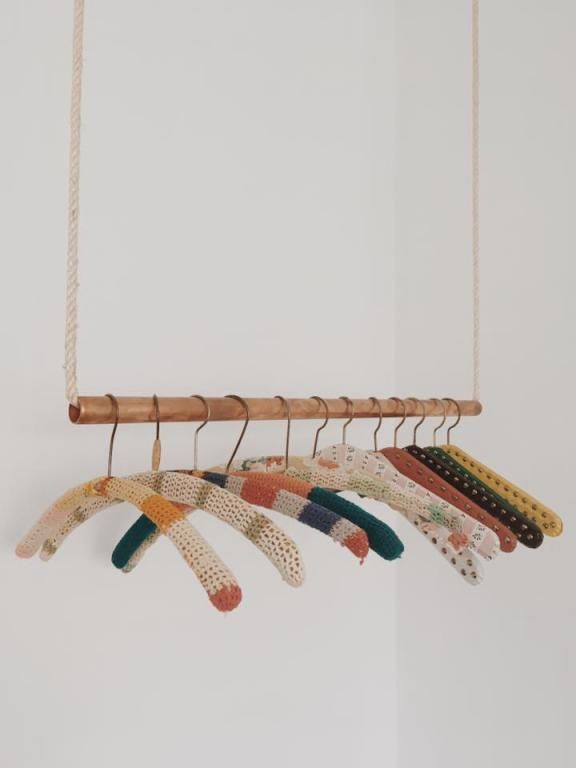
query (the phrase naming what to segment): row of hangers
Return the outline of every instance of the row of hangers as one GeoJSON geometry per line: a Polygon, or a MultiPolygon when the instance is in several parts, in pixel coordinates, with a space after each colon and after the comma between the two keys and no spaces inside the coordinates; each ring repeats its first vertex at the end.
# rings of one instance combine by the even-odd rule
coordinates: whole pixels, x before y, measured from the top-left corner
{"type": "Polygon", "coordinates": [[[206,470],[198,470],[198,440],[200,431],[211,421],[210,407],[204,396],[194,395],[205,406],[205,419],[195,431],[193,469],[160,471],[161,450],[159,401],[155,395],[156,433],[152,454],[152,471],[116,478],[112,473],[113,448],[119,420],[118,400],[107,394],[116,411],[109,445],[107,474],[70,489],[47,509],[18,544],[16,551],[20,557],[50,559],[77,527],[102,510],[127,501],[142,513],[113,549],[112,560],[115,567],[129,573],[162,534],[168,537],[195,574],[215,608],[230,612],[241,603],[242,591],[230,569],[189,521],[189,513],[200,508],[237,529],[266,556],[289,585],[296,587],[304,582],[304,565],[297,545],[262,509],[272,510],[297,520],[336,541],[362,562],[371,551],[384,560],[397,560],[404,551],[404,544],[388,524],[340,494],[346,491],[378,501],[401,513],[465,582],[476,586],[484,580],[484,564],[502,553],[510,554],[520,545],[534,550],[541,546],[545,536],[558,537],[564,526],[559,516],[541,502],[454,444],[451,435],[461,418],[459,404],[450,398],[437,399],[444,411],[441,422],[434,428],[432,446],[422,447],[417,444],[417,433],[426,418],[425,407],[413,430],[412,444],[398,449],[398,432],[406,420],[406,400],[421,404],[417,398],[395,399],[400,411],[392,446],[380,449],[377,441],[383,418],[379,400],[372,397],[378,420],[370,450],[347,444],[347,431],[354,418],[354,404],[344,396],[349,415],[342,428],[342,442],[318,450],[319,437],[329,420],[328,406],[321,396],[312,397],[324,410],[324,422],[316,431],[310,456],[290,456],[291,407],[285,398],[277,396],[285,408],[287,425],[284,454],[236,459],[250,420],[249,405],[238,395],[227,395],[242,404],[246,415],[241,433],[227,464],[206,470]],[[438,446],[438,434],[446,422],[446,402],[456,403],[457,419],[447,430],[445,443],[438,446]]]}

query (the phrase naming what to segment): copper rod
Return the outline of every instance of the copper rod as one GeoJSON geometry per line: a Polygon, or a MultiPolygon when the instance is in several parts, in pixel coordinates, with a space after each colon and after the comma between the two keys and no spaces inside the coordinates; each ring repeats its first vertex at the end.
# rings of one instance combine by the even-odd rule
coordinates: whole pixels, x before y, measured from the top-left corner
{"type": "MultiPolygon", "coordinates": [[[[69,419],[76,424],[114,424],[115,412],[111,399],[105,396],[80,396],[78,407],[69,405],[69,419]]],[[[205,419],[206,407],[198,398],[186,397],[158,397],[160,422],[199,422],[205,419]]],[[[119,423],[156,423],[156,409],[153,396],[145,397],[118,397],[119,423]]],[[[245,398],[250,410],[250,420],[286,420],[286,408],[278,398],[245,398]]],[[[240,403],[229,397],[205,398],[210,408],[210,421],[242,421],[245,417],[245,411],[240,403]]],[[[291,418],[295,420],[310,419],[325,419],[325,408],[312,398],[289,399],[291,418]]],[[[438,400],[424,399],[417,404],[412,400],[406,400],[406,416],[421,416],[424,403],[426,416],[442,416],[444,412],[442,404],[438,400]]],[[[375,402],[368,399],[354,399],[354,418],[379,418],[380,412],[375,402]]],[[[326,399],[330,419],[343,419],[347,417],[347,405],[341,398],[326,399]]],[[[458,400],[462,416],[476,416],[482,412],[481,402],[473,400],[458,400]]],[[[383,398],[380,402],[383,417],[398,417],[403,412],[396,401],[383,398]]],[[[457,416],[457,409],[453,402],[445,402],[447,415],[457,416]]]]}

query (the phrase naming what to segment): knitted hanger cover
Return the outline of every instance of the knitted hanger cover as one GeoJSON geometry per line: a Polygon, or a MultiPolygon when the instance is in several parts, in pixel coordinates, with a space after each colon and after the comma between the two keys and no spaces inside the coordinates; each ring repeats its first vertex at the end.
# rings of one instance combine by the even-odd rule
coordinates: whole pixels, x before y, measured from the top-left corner
{"type": "Polygon", "coordinates": [[[563,528],[563,521],[558,515],[535,498],[485,465],[479,462],[460,448],[454,445],[444,445],[440,447],[466,469],[474,474],[494,491],[502,496],[520,512],[535,522],[545,535],[553,537],[561,535],[563,528]]]}
{"type": "MultiPolygon", "coordinates": [[[[500,542],[495,533],[446,500],[436,495],[433,488],[426,488],[403,474],[383,454],[359,449],[342,444],[328,447],[320,452],[320,458],[333,462],[338,466],[349,471],[354,469],[365,472],[387,482],[398,485],[408,494],[423,500],[432,511],[439,507],[444,513],[449,524],[443,523],[446,527],[468,536],[469,548],[476,550],[484,559],[492,559],[500,552],[500,542]]],[[[443,521],[433,518],[436,523],[443,521]]]]}
{"type": "Polygon", "coordinates": [[[517,537],[518,541],[529,548],[538,548],[543,543],[544,537],[542,532],[535,522],[531,520],[514,507],[505,499],[497,494],[472,474],[465,469],[447,453],[439,448],[425,448],[423,452],[437,462],[437,466],[442,468],[442,475],[456,488],[468,491],[467,496],[474,499],[484,509],[496,514],[499,521],[517,537]]]}
{"type": "MultiPolygon", "coordinates": [[[[447,562],[470,584],[475,585],[483,581],[483,567],[477,556],[467,548],[468,538],[460,533],[452,532],[422,518],[418,513],[408,509],[398,509],[402,514],[431,542],[447,562]]],[[[323,486],[332,490],[351,490],[361,495],[375,498],[371,495],[378,491],[378,482],[368,474],[355,471],[350,473],[340,470],[326,470],[309,458],[291,457],[286,475],[304,480],[316,486],[323,486]]],[[[284,456],[269,456],[242,460],[235,465],[240,469],[270,472],[282,472],[284,465],[284,456]]]]}
{"type": "MultiPolygon", "coordinates": [[[[397,484],[382,480],[369,473],[358,470],[349,471],[341,467],[337,462],[320,456],[316,458],[306,457],[289,457],[289,469],[309,469],[316,473],[316,477],[320,478],[318,484],[337,491],[352,490],[362,496],[385,502],[388,506],[402,513],[409,512],[440,526],[449,527],[449,522],[453,519],[451,515],[446,515],[441,507],[430,503],[416,494],[403,489],[397,484]],[[338,481],[336,486],[331,486],[328,477],[338,481]],[[334,474],[322,475],[325,470],[334,474]]],[[[252,459],[246,459],[241,462],[244,467],[253,467],[257,471],[268,471],[274,473],[283,471],[284,457],[257,457],[252,459]]],[[[469,537],[460,531],[455,531],[453,541],[458,541],[461,549],[469,545],[469,537]]],[[[287,470],[286,474],[295,477],[296,473],[287,470]]]]}
{"type": "MultiPolygon", "coordinates": [[[[468,583],[472,585],[480,584],[483,580],[484,574],[483,566],[477,555],[467,548],[467,539],[463,534],[449,531],[449,530],[425,519],[410,509],[398,509],[401,513],[422,535],[426,537],[442,556],[459,574],[468,583]]],[[[374,492],[372,477],[356,471],[347,474],[337,470],[316,469],[304,466],[300,467],[293,466],[286,471],[289,476],[298,477],[318,485],[325,484],[329,487],[344,490],[354,491],[360,495],[369,496],[374,492]]]]}
{"type": "Polygon", "coordinates": [[[378,453],[386,457],[396,469],[413,482],[420,488],[424,488],[428,491],[456,508],[470,519],[477,521],[485,529],[489,529],[492,539],[502,552],[511,552],[516,548],[517,540],[514,534],[488,513],[462,494],[434,472],[425,467],[406,450],[392,447],[383,449],[378,453]]]}
{"type": "MultiPolygon", "coordinates": [[[[209,472],[180,470],[179,474],[199,477],[233,493],[251,504],[260,506],[280,512],[324,533],[341,544],[362,560],[367,556],[369,549],[367,534],[355,525],[326,509],[282,488],[277,487],[256,477],[241,477],[209,472]]],[[[153,543],[150,538],[157,539],[157,529],[143,516],[124,535],[114,550],[112,560],[115,566],[130,571],[141,558],[138,554],[139,548],[145,544],[146,549],[153,543]]]]}
{"type": "MultiPolygon", "coordinates": [[[[293,586],[300,586],[304,580],[304,568],[297,546],[275,523],[249,504],[233,494],[198,478],[174,473],[151,473],[130,476],[129,481],[138,483],[178,502],[184,516],[192,508],[202,508],[235,528],[258,547],[275,566],[286,582],[293,586]]],[[[60,505],[59,525],[46,536],[42,549],[41,558],[47,560],[54,554],[74,528],[104,508],[118,502],[112,498],[102,499],[81,498],[79,504],[77,499],[68,499],[66,504],[60,505]]],[[[161,527],[146,514],[147,526],[155,531],[161,527]]]]}
{"type": "Polygon", "coordinates": [[[70,491],[54,503],[41,517],[19,544],[15,552],[21,557],[32,557],[47,534],[62,520],[70,506],[76,507],[89,497],[95,495],[129,502],[145,513],[172,542],[198,578],[213,605],[220,611],[231,611],[240,603],[242,595],[240,588],[231,572],[201,535],[187,521],[178,505],[171,502],[136,482],[109,477],[102,477],[91,481],[70,491]]]}
{"type": "MultiPolygon", "coordinates": [[[[310,483],[288,477],[283,472],[284,457],[266,457],[266,459],[251,459],[235,462],[239,466],[251,466],[254,461],[254,470],[235,470],[232,474],[246,475],[273,478],[278,485],[333,511],[361,528],[367,533],[371,550],[387,560],[393,560],[401,556],[405,547],[393,530],[385,523],[354,503],[340,497],[326,488],[316,487],[310,483]]],[[[223,467],[211,471],[223,471],[223,467]]]]}

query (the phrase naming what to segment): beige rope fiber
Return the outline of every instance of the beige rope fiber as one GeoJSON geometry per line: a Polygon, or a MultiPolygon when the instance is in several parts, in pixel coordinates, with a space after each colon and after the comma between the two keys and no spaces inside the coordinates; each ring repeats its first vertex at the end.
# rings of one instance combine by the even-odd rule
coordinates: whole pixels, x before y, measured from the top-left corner
{"type": "Polygon", "coordinates": [[[84,0],[74,0],[72,81],[71,92],[70,121],[69,180],[68,233],[66,285],[65,367],[65,377],[66,397],[70,403],[77,406],[78,400],[77,367],[78,284],[78,237],[79,215],[80,151],[82,77],[83,47],[84,0]]]}
{"type": "Polygon", "coordinates": [[[479,158],[480,97],[479,44],[479,10],[480,0],[472,0],[472,202],[472,245],[473,279],[473,399],[480,400],[480,227],[479,194],[480,189],[479,158]]]}
{"type": "MultiPolygon", "coordinates": [[[[84,0],[74,0],[72,84],[71,92],[70,127],[69,185],[67,272],[65,348],[65,374],[66,396],[70,403],[78,405],[77,360],[78,292],[78,250],[79,226],[81,112],[84,10],[84,0]]],[[[479,399],[480,395],[480,226],[479,203],[479,128],[480,107],[479,46],[479,0],[472,0],[472,251],[473,273],[473,399],[479,399]]]]}

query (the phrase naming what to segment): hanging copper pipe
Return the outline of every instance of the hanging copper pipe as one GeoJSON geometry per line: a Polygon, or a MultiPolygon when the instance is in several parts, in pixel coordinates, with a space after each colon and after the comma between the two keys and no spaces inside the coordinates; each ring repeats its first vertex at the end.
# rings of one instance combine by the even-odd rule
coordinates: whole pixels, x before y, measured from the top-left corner
{"type": "MultiPolygon", "coordinates": [[[[115,420],[115,409],[108,396],[80,396],[78,407],[69,405],[69,417],[74,424],[112,424],[115,420]]],[[[205,420],[206,406],[196,398],[184,397],[158,397],[161,422],[192,422],[205,420]]],[[[156,423],[157,410],[153,396],[143,397],[117,397],[120,423],[156,423]]],[[[276,398],[246,398],[250,411],[250,420],[286,420],[286,407],[276,398]]],[[[245,413],[240,403],[229,397],[205,398],[210,408],[210,421],[240,421],[244,419],[245,413]]],[[[325,418],[325,408],[312,398],[289,398],[291,418],[295,420],[325,418]]],[[[418,406],[413,400],[406,400],[406,416],[422,416],[422,403],[427,416],[443,416],[444,409],[437,399],[420,400],[418,406]]],[[[373,399],[353,399],[355,418],[379,418],[380,410],[373,399]]],[[[341,398],[326,399],[330,419],[345,419],[350,408],[341,398]]],[[[462,416],[476,416],[482,412],[481,402],[473,400],[458,400],[462,416]]],[[[383,417],[398,417],[402,412],[399,408],[398,402],[392,399],[381,399],[379,401],[383,417]]],[[[458,410],[452,402],[446,405],[446,414],[456,416],[458,410]]]]}

